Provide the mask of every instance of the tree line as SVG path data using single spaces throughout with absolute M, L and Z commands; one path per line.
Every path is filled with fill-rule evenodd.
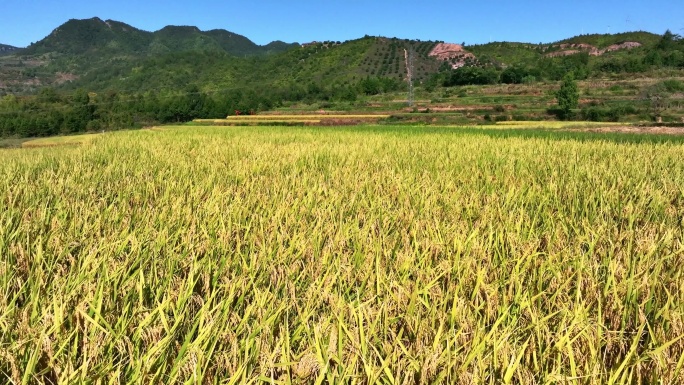
M 339 84 L 323 85 L 313 82 L 309 84 L 267 89 L 258 87 L 211 91 L 202 91 L 196 86 L 189 86 L 181 92 L 149 91 L 142 93 L 121 93 L 110 91 L 96 94 L 80 89 L 68 95 L 61 94 L 52 88 L 44 88 L 37 95 L 18 97 L 14 95 L 6 95 L 0 98 L 0 137 L 37 137 L 93 131 L 111 130 L 190 121 L 197 118 L 218 119 L 237 114 L 252 114 L 281 106 L 285 102 L 301 102 L 338 101 L 354 102 L 359 95 L 372 95 L 395 91 L 405 86 L 400 80 L 385 78 L 369 77 L 352 84 Z

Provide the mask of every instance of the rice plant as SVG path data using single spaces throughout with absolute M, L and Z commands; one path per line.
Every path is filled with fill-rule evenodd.
M 198 383 L 515 384 L 590 384 L 681 383 L 684 379 L 684 145 L 679 141 L 616 142 L 594 133 L 581 140 L 557 136 L 506 137 L 456 129 L 385 128 L 181 127 L 173 129 L 107 133 L 79 146 L 2 150 L 0 159 L 0 382 L 21 384 Z

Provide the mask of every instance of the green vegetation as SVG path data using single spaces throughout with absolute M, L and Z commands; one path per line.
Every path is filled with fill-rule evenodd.
M 257 113 L 282 108 L 286 114 L 299 111 L 306 114 L 322 109 L 352 112 L 391 114 L 394 122 L 448 124 L 470 124 L 506 121 L 551 120 L 570 111 L 554 107 L 559 84 L 567 73 L 574 73 L 581 94 L 577 105 L 572 103 L 573 119 L 634 122 L 661 121 L 669 123 L 681 122 L 683 108 L 681 79 L 684 74 L 684 39 L 668 31 L 661 36 L 643 33 L 587 36 L 550 45 L 500 42 L 465 48 L 476 56 L 455 57 L 440 61 L 428 55 L 438 43 L 370 36 L 347 42 L 316 42 L 299 46 L 276 42 L 260 48 L 243 37 L 220 30 L 204 32 L 194 27 L 167 27 L 152 34 L 111 20 L 70 20 L 45 39 L 16 54 L 0 59 L 0 137 L 20 138 L 186 122 L 196 118 L 215 119 L 239 113 Z M 407 86 L 406 55 L 414 51 L 414 81 L 418 100 L 415 110 L 404 110 Z M 629 49 L 606 50 L 616 43 L 633 43 Z M 588 47 L 571 44 L 595 44 Z
M 368 36 L 348 42 L 316 42 L 299 46 L 277 41 L 261 48 L 242 36 L 219 30 L 203 32 L 194 27 L 168 27 L 151 34 L 111 20 L 72 20 L 19 54 L 0 58 L 0 345 L 0 377 L 14 383 L 356 383 L 596 384 L 679 383 L 684 376 L 684 308 L 681 265 L 684 261 L 684 136 L 583 132 L 600 128 L 640 132 L 632 123 L 684 125 L 684 39 L 669 31 L 660 36 L 645 33 L 582 36 L 553 44 L 497 43 L 465 47 L 476 57 L 437 59 L 428 56 L 437 43 Z M 414 52 L 415 101 L 410 108 L 406 102 L 406 55 Z M 628 50 L 605 50 L 624 42 L 639 42 Z M 557 117 L 603 122 L 547 122 Z M 109 132 L 116 129 L 142 127 L 147 130 Z
M 143 31 L 117 21 L 94 18 L 86 20 L 71 20 L 57 28 L 49 36 L 25 49 L 18 51 L 12 56 L 2 57 L 0 61 L 0 97 L 5 93 L 18 94 L 30 94 L 41 88 L 48 86 L 73 90 L 80 88 L 98 92 L 109 90 L 120 92 L 128 91 L 140 85 L 124 81 L 130 78 L 139 81 L 136 75 L 141 67 L 160 58 L 170 64 L 159 73 L 150 77 L 147 86 L 137 90 L 163 89 L 169 91 L 175 83 L 184 87 L 197 84 L 185 76 L 191 73 L 197 73 L 204 63 L 194 60 L 192 70 L 177 72 L 172 69 L 172 62 L 180 56 L 195 55 L 215 61 L 227 58 L 241 58 L 242 67 L 247 67 L 254 56 L 266 57 L 284 52 L 299 45 L 276 41 L 264 46 L 259 46 L 243 36 L 223 30 L 201 31 L 195 27 L 166 27 L 156 32 Z M 168 82 L 170 76 L 176 83 Z M 207 76 L 215 76 L 216 72 Z
M 598 48 L 603 49 L 611 45 L 624 43 L 625 42 L 639 42 L 645 45 L 650 46 L 657 44 L 660 40 L 660 36 L 649 32 L 639 31 L 631 32 L 611 34 L 586 34 L 559 41 L 553 44 L 588 44 Z
M 563 118 L 567 118 L 573 109 L 577 108 L 579 104 L 579 90 L 576 82 L 572 74 L 572 73 L 566 75 L 560 88 L 556 94 L 559 110 Z
M 295 44 L 284 45 L 278 41 L 266 46 L 259 46 L 243 36 L 224 30 L 200 31 L 197 27 L 181 26 L 169 26 L 155 32 L 143 31 L 129 25 L 112 20 L 104 21 L 98 18 L 83 20 L 70 20 L 59 27 L 49 36 L 24 50 L 21 55 L 30 55 L 57 54 L 65 56 L 78 55 L 82 66 L 90 60 L 100 64 L 103 58 L 97 56 L 123 55 L 134 57 L 184 51 L 207 51 L 226 52 L 236 56 L 252 55 L 279 52 L 292 48 Z
M 501 83 L 514 84 L 561 80 L 565 74 L 572 71 L 578 80 L 638 73 L 652 76 L 661 68 L 684 69 L 684 43 L 679 36 L 668 31 L 662 36 L 642 32 L 612 35 L 585 35 L 548 45 L 500 42 L 465 47 L 476 56 L 463 62 L 467 68 L 451 69 L 453 61 L 439 61 L 428 55 L 437 43 L 392 38 L 370 37 L 344 42 L 318 42 L 302 46 L 277 42 L 261 47 L 242 36 L 221 30 L 201 31 L 195 27 L 167 27 L 154 33 L 143 31 L 119 22 L 94 18 L 87 20 L 71 20 L 58 28 L 48 37 L 13 56 L 0 60 L 0 79 L 7 82 L 5 93 L 34 93 L 36 83 L 71 90 L 81 88 L 97 93 L 109 90 L 129 93 L 160 89 L 166 91 L 193 86 L 207 90 L 280 86 L 284 88 L 306 87 L 313 82 L 318 87 L 343 88 L 364 78 L 375 77 L 404 81 L 406 77 L 406 51 L 415 51 L 414 78 L 418 83 L 448 86 Z M 603 50 L 616 43 L 639 43 L 640 47 L 608 51 L 598 57 L 588 48 L 578 49 L 576 54 L 554 56 L 571 44 L 593 44 L 594 49 Z M 483 74 L 472 74 L 482 69 Z
M 0 150 L 0 376 L 15 383 L 258 383 L 448 383 L 461 384 L 579 382 L 589 384 L 678 383 L 684 375 L 683 241 L 684 175 L 682 139 L 640 135 L 609 136 L 594 134 L 527 130 L 485 130 L 436 127 L 262 128 L 187 127 L 108 133 L 78 147 Z
M 51 88 L 43 88 L 37 96 L 23 97 L 8 95 L 0 98 L 0 137 L 37 137 L 84 132 L 150 126 L 158 124 L 187 122 L 197 118 L 222 119 L 228 115 L 253 114 L 259 111 L 266 111 L 280 106 L 286 101 L 317 101 L 354 102 L 358 94 L 371 95 L 398 90 L 401 84 L 398 80 L 383 78 L 367 78 L 347 86 L 335 85 L 323 88 L 314 83 L 305 88 L 259 88 L 229 89 L 205 92 L 193 86 L 177 91 L 160 93 L 151 91 L 140 94 L 127 94 L 110 91 L 99 94 L 89 94 L 80 88 L 67 96 L 61 95 Z
M 468 50 L 476 55 L 480 66 L 492 66 L 503 70 L 514 66 L 523 76 L 503 77 L 505 71 L 502 72 L 501 83 L 520 83 L 521 77 L 532 76 L 536 80 L 560 80 L 567 72 L 574 72 L 577 79 L 583 79 L 610 75 L 632 73 L 650 73 L 661 67 L 684 68 L 684 42 L 679 35 L 667 31 L 661 36 L 645 32 L 624 33 L 611 35 L 583 35 L 550 44 L 537 44 L 498 42 L 483 45 L 467 46 Z M 611 45 L 623 43 L 640 43 L 640 47 L 603 52 L 599 57 L 590 48 L 568 47 L 573 44 L 588 44 L 596 50 L 604 50 Z M 554 56 L 564 49 L 570 50 L 566 55 Z

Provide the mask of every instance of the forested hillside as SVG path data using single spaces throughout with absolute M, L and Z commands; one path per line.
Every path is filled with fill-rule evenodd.
M 70 20 L 54 30 L 49 36 L 25 49 L 21 54 L 28 56 L 44 54 L 57 54 L 65 56 L 76 56 L 80 60 L 97 59 L 94 55 L 114 55 L 141 56 L 182 51 L 200 51 L 209 50 L 226 52 L 238 56 L 281 52 L 296 45 L 277 42 L 264 46 L 260 46 L 243 36 L 224 30 L 213 30 L 204 32 L 193 26 L 167 26 L 156 32 L 143 31 L 127 24 L 112 20 L 102 20 L 97 18 L 82 20 Z
M 274 86 L 289 88 L 307 87 L 313 82 L 318 88 L 352 84 L 369 77 L 389 78 L 402 82 L 406 81 L 409 53 L 413 52 L 413 80 L 431 87 L 470 84 L 517 83 L 559 79 L 570 70 L 579 79 L 626 73 L 644 73 L 663 67 L 684 68 L 684 51 L 680 37 L 669 32 L 661 36 L 646 32 L 579 36 L 548 44 L 498 42 L 482 45 L 464 46 L 462 52 L 438 56 L 432 53 L 438 43 L 369 36 L 345 42 L 316 42 L 299 45 L 277 41 L 260 47 L 244 36 L 223 30 L 202 31 L 191 26 L 169 26 L 155 32 L 143 31 L 121 22 L 94 18 L 85 20 L 71 20 L 56 29 L 44 39 L 19 52 L 0 60 L 0 93 L 17 95 L 34 93 L 47 86 L 66 90 L 85 89 L 89 91 L 144 92 L 150 90 L 176 91 L 179 87 L 195 86 L 203 90 L 218 90 L 232 88 Z

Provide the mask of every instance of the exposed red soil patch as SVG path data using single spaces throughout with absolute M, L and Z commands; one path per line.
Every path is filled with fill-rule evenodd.
M 430 57 L 433 57 L 441 61 L 447 61 L 451 62 L 452 68 L 456 69 L 465 66 L 467 59 L 475 59 L 475 56 L 471 53 L 464 50 L 463 45 L 446 43 L 438 43 L 429 54 Z
M 546 56 L 549 57 L 557 57 L 568 56 L 576 54 L 582 52 L 578 50 L 561 50 L 563 51 L 559 51 L 547 54 Z
M 58 84 L 62 84 L 67 82 L 71 82 L 78 79 L 79 78 L 76 74 L 57 72 L 56 74 L 55 82 Z
M 428 109 L 432 112 L 461 112 L 489 110 L 493 110 L 495 106 L 489 105 L 470 105 L 468 106 L 436 106 L 415 108 L 419 112 L 426 112 Z M 402 110 L 407 112 L 411 112 L 415 109 L 412 107 L 407 107 Z M 507 108 L 507 106 L 504 107 Z
M 638 48 L 642 46 L 642 44 L 638 42 L 625 42 L 623 43 L 611 45 L 602 50 L 588 44 L 567 44 L 553 45 L 546 48 L 548 49 L 561 49 L 557 51 L 546 54 L 547 57 L 556 57 L 567 56 L 582 52 L 587 52 L 592 56 L 601 56 L 606 53 L 615 51 Z

